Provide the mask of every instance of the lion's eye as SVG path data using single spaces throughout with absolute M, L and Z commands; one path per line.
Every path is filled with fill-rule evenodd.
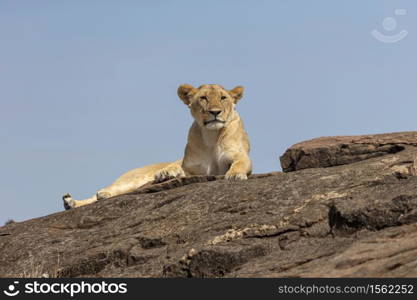
M 203 100 L 207 100 L 207 97 L 205 96 L 201 96 L 200 99 Z
M 224 100 L 228 97 L 225 96 L 221 96 L 221 100 Z

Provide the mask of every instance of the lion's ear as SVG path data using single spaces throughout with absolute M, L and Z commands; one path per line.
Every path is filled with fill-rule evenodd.
M 234 102 L 237 103 L 243 96 L 244 91 L 244 87 L 242 86 L 238 86 L 229 91 L 229 94 L 234 98 Z
M 181 85 L 180 85 L 177 92 L 180 99 L 187 105 L 189 105 L 191 96 L 193 95 L 196 89 L 192 86 L 188 84 L 183 84 Z

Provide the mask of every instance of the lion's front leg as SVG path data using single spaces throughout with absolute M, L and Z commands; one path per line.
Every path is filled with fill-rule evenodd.
M 229 180 L 246 180 L 248 175 L 251 173 L 252 168 L 252 164 L 250 159 L 248 155 L 244 154 L 240 154 L 235 156 L 235 158 L 229 169 L 225 174 L 225 178 Z
M 178 177 L 185 177 L 186 175 L 181 165 L 183 161 L 176 161 L 169 165 L 156 172 L 155 176 L 154 177 L 154 181 L 155 183 L 159 183 L 171 179 Z

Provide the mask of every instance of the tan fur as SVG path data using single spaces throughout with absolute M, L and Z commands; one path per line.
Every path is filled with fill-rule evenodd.
M 229 91 L 218 85 L 213 84 L 203 85 L 198 88 L 185 84 L 178 87 L 178 94 L 180 98 L 190 109 L 191 113 L 195 120 L 190 129 L 183 159 L 168 163 L 160 163 L 131 170 L 120 177 L 114 183 L 98 192 L 90 198 L 82 200 L 74 200 L 69 193 L 63 197 L 65 209 L 82 206 L 103 199 L 131 192 L 150 182 L 160 182 L 171 178 L 195 175 L 225 175 L 226 179 L 246 180 L 252 169 L 252 165 L 249 156 L 250 147 L 248 137 L 244 129 L 242 121 L 235 109 L 235 105 L 243 95 L 243 87 L 239 86 Z

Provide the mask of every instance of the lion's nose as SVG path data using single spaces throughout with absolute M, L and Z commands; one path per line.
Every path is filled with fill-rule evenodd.
M 221 110 L 209 110 L 209 113 L 213 115 L 215 117 L 217 117 L 221 112 Z

